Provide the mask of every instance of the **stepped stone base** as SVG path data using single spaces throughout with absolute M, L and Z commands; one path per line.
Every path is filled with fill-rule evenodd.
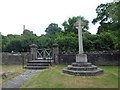
M 102 74 L 103 74 L 103 70 L 99 68 L 97 68 L 97 66 L 90 64 L 92 63 L 84 62 L 75 62 L 77 63 L 72 63 L 72 65 L 68 65 L 68 67 L 64 69 L 63 68 L 63 73 L 65 73 L 77 76 L 96 76 Z

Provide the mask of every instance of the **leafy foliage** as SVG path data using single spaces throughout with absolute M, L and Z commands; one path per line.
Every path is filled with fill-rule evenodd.
M 103 4 L 99 5 L 96 9 L 97 17 L 94 19 L 93 19 L 92 23 L 94 24 L 98 22 L 100 22 L 100 26 L 99 26 L 97 34 L 98 33 L 99 34 L 103 32 L 105 32 L 109 30 L 114 30 L 112 31 L 116 30 L 120 30 L 120 24 L 119 26 L 120 20 L 120 2 L 110 2 L 112 3 Z
M 59 25 L 58 24 L 52 23 L 46 28 L 45 32 L 48 34 L 55 34 L 59 32 L 61 32 L 61 28 L 57 26 Z
M 60 36 L 56 38 L 55 42 L 59 44 L 60 47 L 59 47 L 61 51 L 74 52 L 76 52 L 78 49 L 78 39 L 76 34 L 72 33 L 68 33 L 67 35 L 60 37 Z
M 78 17 L 73 17 L 68 19 L 68 21 L 63 22 L 64 30 L 61 29 L 58 25 L 59 24 L 52 23 L 49 25 L 48 26 L 45 31 L 46 31 L 46 34 L 44 35 L 38 36 L 31 31 L 26 29 L 26 30 L 23 31 L 23 34 L 19 35 L 14 35 L 10 34 L 6 36 L 3 36 L 2 34 L 2 51 L 7 52 L 12 52 L 10 51 L 19 52 L 25 52 L 30 50 L 29 45 L 33 44 L 37 44 L 38 46 L 38 48 L 52 48 L 52 46 L 54 43 L 58 43 L 59 45 L 60 51 L 71 52 L 78 52 L 78 35 L 77 31 L 79 31 L 75 29 L 74 24 L 77 20 L 79 18 L 81 18 L 84 23 L 86 23 L 87 26 L 85 26 L 81 29 L 83 29 L 83 43 L 84 51 L 94 51 L 111 50 L 118 49 L 119 47 L 118 38 L 115 33 L 119 30 L 115 30 L 117 31 L 115 32 L 109 30 L 106 32 L 105 32 L 98 34 L 94 35 L 90 33 L 87 31 L 89 22 L 82 17 L 80 16 L 76 16 Z
M 105 4 L 102 4 L 98 6 L 96 10 L 97 16 L 95 19 L 93 19 L 92 23 L 95 24 L 96 22 L 100 22 L 100 26 L 99 26 L 97 34 L 100 34 L 105 32 L 112 33 L 110 34 L 114 37 L 112 38 L 115 38 L 114 43 L 114 48 L 116 49 L 120 49 L 120 41 L 119 43 L 120 39 L 120 1 L 116 2 L 113 2 Z
M 62 25 L 64 26 L 65 33 L 75 32 L 73 33 L 78 34 L 78 30 L 74 27 L 75 22 L 80 18 L 83 22 L 84 24 L 85 22 L 86 26 L 83 26 L 82 29 L 84 31 L 88 30 L 89 26 L 88 28 L 89 21 L 84 19 L 84 17 L 80 16 L 76 16 L 78 17 L 73 17 L 68 19 L 68 21 L 64 21 Z

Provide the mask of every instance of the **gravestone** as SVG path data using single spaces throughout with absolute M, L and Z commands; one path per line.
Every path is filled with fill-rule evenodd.
M 73 25 L 78 29 L 78 33 L 79 47 L 79 54 L 76 55 L 76 62 L 74 63 L 71 64 L 73 65 L 68 65 L 68 67 L 64 69 L 63 68 L 63 73 L 65 73 L 78 76 L 94 76 L 99 75 L 103 73 L 103 70 L 99 68 L 96 67 L 98 66 L 92 65 L 92 64 L 87 62 L 87 56 L 88 55 L 84 54 L 83 47 L 82 32 L 82 26 L 86 25 L 80 20 L 82 19 L 78 19 L 78 21 Z

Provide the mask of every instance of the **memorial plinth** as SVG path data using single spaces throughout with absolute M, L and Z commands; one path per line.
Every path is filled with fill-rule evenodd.
M 76 57 L 76 62 L 87 62 L 87 55 L 85 54 L 77 54 Z
M 78 34 L 79 46 L 79 54 L 76 55 L 76 62 L 74 63 L 71 64 L 73 65 L 68 65 L 68 67 L 64 69 L 63 68 L 63 73 L 65 73 L 77 76 L 96 76 L 102 74 L 103 74 L 103 70 L 99 68 L 96 67 L 98 66 L 93 65 L 87 61 L 87 54 L 84 54 L 83 49 L 82 33 L 82 26 L 84 26 L 84 25 L 81 20 L 80 18 L 75 24 L 75 26 L 78 30 Z

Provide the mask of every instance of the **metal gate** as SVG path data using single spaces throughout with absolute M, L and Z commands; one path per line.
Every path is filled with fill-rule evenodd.
M 47 49 L 43 48 L 45 49 L 38 49 L 37 54 L 37 58 L 40 59 L 49 60 L 47 59 L 52 59 L 52 53 L 51 49 Z

